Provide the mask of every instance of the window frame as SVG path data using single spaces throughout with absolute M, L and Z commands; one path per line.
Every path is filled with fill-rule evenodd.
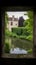
M 5 7 L 1 8 L 1 14 L 2 24 L 2 46 L 3 52 L 2 50 L 1 56 L 1 58 L 4 51 L 4 47 L 3 49 L 4 44 L 3 43 L 6 41 L 4 40 L 5 38 L 4 34 L 5 35 L 4 31 L 5 33 L 5 12 L 8 11 L 28 11 L 29 10 L 34 12 L 34 16 L 33 27 L 33 57 L 36 57 L 36 51 L 35 53 L 36 49 L 36 32 L 35 34 L 36 30 L 36 12 L 33 7 L 23 6 L 24 7 L 20 6 L 15 6 L 17 7 L 13 6 L 14 7 Z

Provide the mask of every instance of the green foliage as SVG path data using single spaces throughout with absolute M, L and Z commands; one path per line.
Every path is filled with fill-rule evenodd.
M 20 27 L 22 28 L 19 27 L 17 28 L 13 28 L 13 33 L 16 33 L 18 35 L 29 35 L 29 32 L 27 32 L 27 29 Z
M 5 45 L 5 50 L 4 48 L 5 53 L 9 53 L 10 48 L 9 50 L 9 44 L 7 42 Z
M 33 20 L 33 11 L 27 11 L 28 18 L 29 16 L 31 20 L 32 18 Z
M 12 32 L 9 31 L 7 27 L 8 19 L 8 15 L 5 11 L 5 37 L 8 36 L 6 37 L 11 37 L 12 36 Z
M 7 29 L 5 29 L 5 35 L 8 36 L 12 36 L 12 32 L 11 32 Z
M 27 11 L 27 16 L 30 18 L 24 21 L 24 23 L 25 30 L 28 30 L 24 32 L 27 32 L 25 34 L 27 35 L 26 38 L 32 40 L 33 38 L 33 11 Z
M 33 41 L 33 35 L 30 35 L 26 38 Z
M 26 27 L 24 26 L 28 25 L 28 20 L 25 20 L 23 24 L 23 27 Z M 26 21 L 27 21 L 27 22 L 26 23 Z
M 22 29 L 19 27 L 15 28 L 14 27 L 12 32 L 18 34 L 16 35 L 21 35 L 22 33 Z
M 27 38 L 25 37 L 27 36 L 22 36 L 22 35 L 18 37 L 21 39 Z
M 17 34 L 13 33 L 12 32 L 12 37 L 17 38 L 18 37 Z
M 32 40 L 32 34 L 29 29 L 28 31 L 26 27 L 16 27 L 18 28 L 13 28 L 12 35 L 14 37 L 21 38 L 25 39 L 23 38 L 27 39 Z
M 9 43 L 8 37 L 6 37 L 5 41 L 5 45 L 7 43 Z
M 31 54 L 32 54 L 32 49 L 28 50 L 28 53 Z
M 5 22 L 7 25 L 8 21 L 8 16 L 6 12 L 5 13 Z
M 11 32 L 9 31 L 7 27 L 8 19 L 8 15 L 5 11 L 5 36 L 8 36 L 6 37 L 11 36 Z
M 29 40 L 25 39 L 16 38 L 12 38 L 13 44 L 16 48 L 17 47 L 28 50 L 32 48 L 33 44 L 32 45 L 33 42 Z

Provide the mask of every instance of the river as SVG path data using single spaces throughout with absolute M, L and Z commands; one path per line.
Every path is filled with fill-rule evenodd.
M 28 52 L 26 50 L 18 48 L 14 48 L 13 50 L 11 47 L 10 52 L 10 54 L 27 54 Z

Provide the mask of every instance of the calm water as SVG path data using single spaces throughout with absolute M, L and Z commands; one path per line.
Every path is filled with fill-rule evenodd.
M 18 48 L 14 48 L 13 50 L 11 47 L 10 52 L 10 54 L 27 54 L 28 52 L 26 50 Z

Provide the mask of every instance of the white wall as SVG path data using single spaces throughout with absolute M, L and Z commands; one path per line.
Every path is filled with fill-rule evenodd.
M 18 21 L 13 21 L 13 25 L 10 27 L 18 27 Z
M 11 30 L 11 28 L 16 27 L 18 27 L 18 21 L 12 21 L 13 23 L 13 25 L 11 25 L 11 21 L 10 20 L 8 25 L 7 23 L 7 28 L 8 28 L 10 32 Z

